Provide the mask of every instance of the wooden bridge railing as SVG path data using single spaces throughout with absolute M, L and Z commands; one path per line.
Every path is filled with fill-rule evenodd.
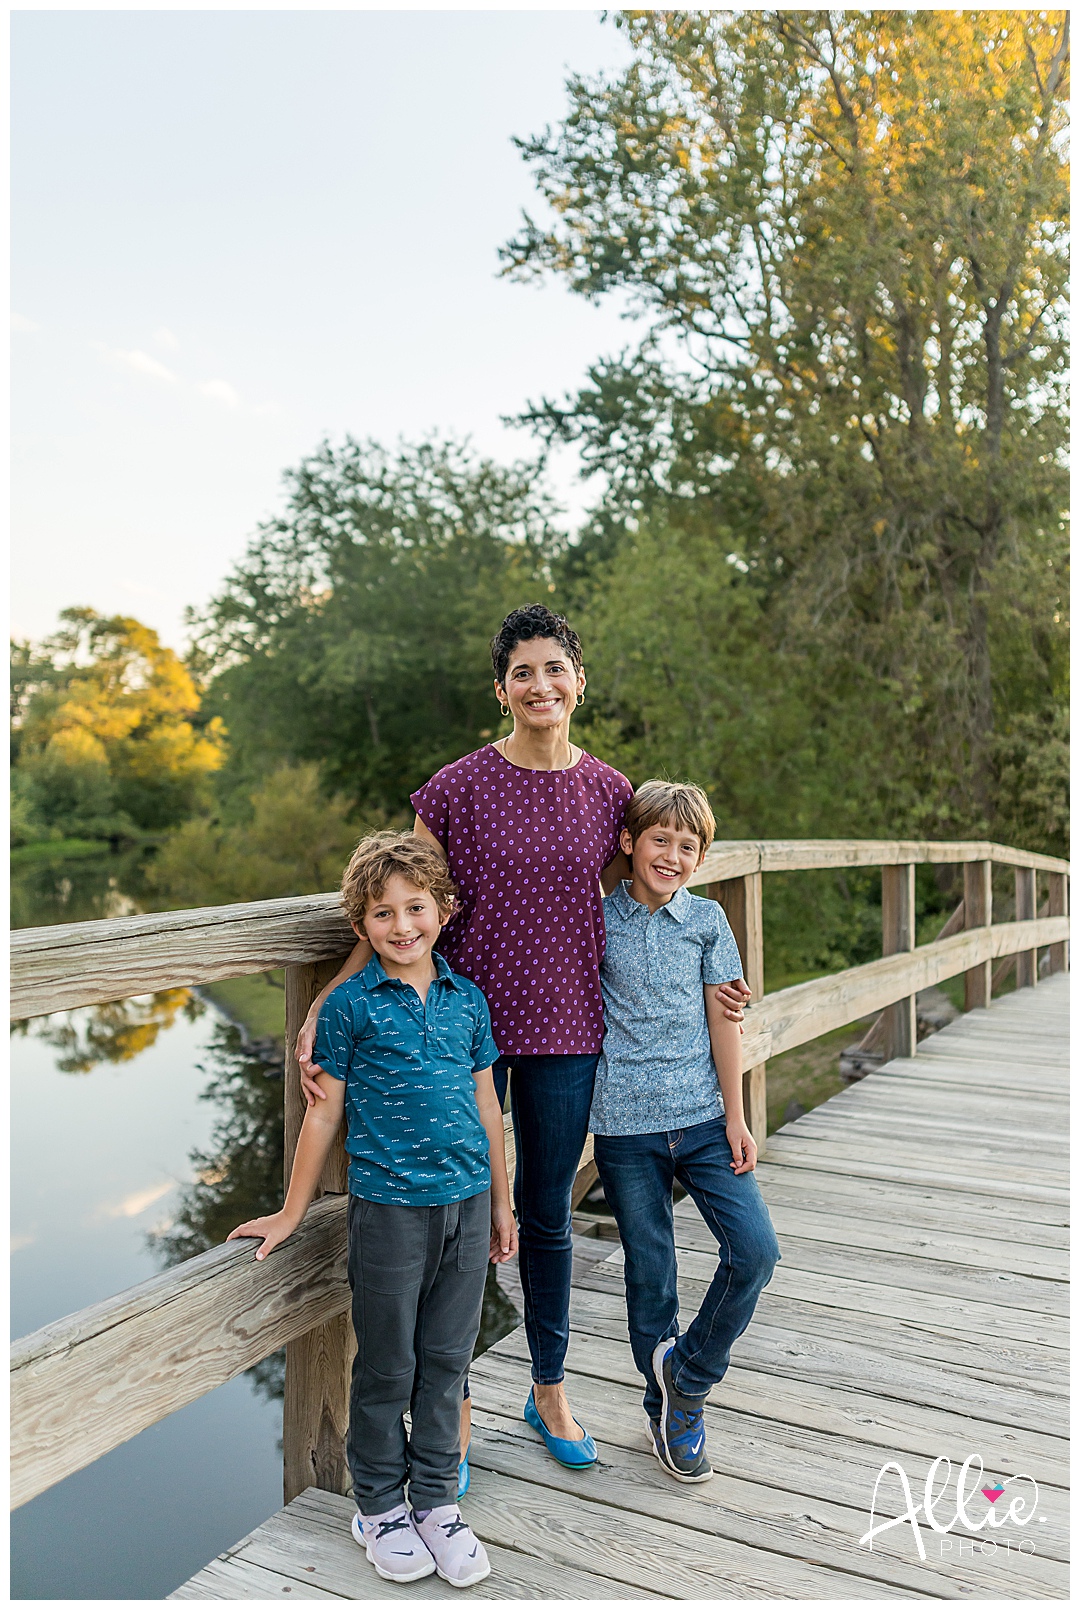
M 756 999 L 747 1012 L 744 1055 L 748 1118 L 759 1143 L 765 1140 L 766 1065 L 771 1058 L 872 1013 L 885 1012 L 883 1048 L 888 1057 L 915 1052 L 915 996 L 919 990 L 963 973 L 966 1009 L 989 1005 L 993 962 L 1015 956 L 1018 986 L 1038 982 L 1037 951 L 1048 946 L 1051 971 L 1068 966 L 1068 863 L 985 842 L 857 841 L 757 841 L 714 844 L 699 877 L 728 913 Z M 345 1153 L 340 1144 L 326 1166 L 317 1201 L 300 1230 L 264 1264 L 255 1264 L 247 1242 L 220 1246 L 111 1298 L 52 1323 L 13 1344 L 11 1364 L 11 1504 L 16 1507 L 285 1345 L 287 1349 L 284 1431 L 285 1501 L 310 1485 L 348 1492 L 343 1450 L 352 1346 L 345 1272 Z M 276 968 L 286 967 L 286 1034 L 289 1045 L 314 998 L 354 940 L 333 894 L 16 931 L 12 941 L 12 1017 L 23 1018 Z M 883 958 L 764 996 L 760 882 L 764 872 L 878 866 L 883 874 Z M 955 863 L 964 867 L 964 902 L 942 938 L 914 946 L 914 867 L 926 863 Z M 286 1064 L 285 1123 L 287 1173 L 304 1112 L 298 1070 L 290 1048 Z M 1014 867 L 1016 921 L 993 924 L 991 874 L 994 864 Z M 1048 876 L 1047 916 L 1037 917 L 1036 877 Z M 576 1195 L 592 1180 L 591 1144 L 583 1155 Z

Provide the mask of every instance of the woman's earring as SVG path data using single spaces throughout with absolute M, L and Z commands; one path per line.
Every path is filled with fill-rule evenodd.
M 503 718 L 509 717 L 510 713 L 509 707 L 505 706 L 500 702 L 500 711 Z
M 585 695 L 583 691 L 578 696 L 576 703 L 578 707 L 584 704 L 585 700 Z

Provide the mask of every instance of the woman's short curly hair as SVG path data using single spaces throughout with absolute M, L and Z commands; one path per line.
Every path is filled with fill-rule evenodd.
M 442 913 L 450 913 L 456 902 L 457 892 L 444 858 L 432 844 L 413 832 L 384 830 L 370 835 L 360 841 L 343 874 L 341 886 L 341 904 L 348 919 L 362 927 L 364 915 L 382 896 L 390 878 L 397 873 L 423 891 L 430 892 Z
M 571 660 L 576 671 L 581 669 L 583 657 L 580 638 L 562 615 L 556 613 L 542 603 L 532 603 L 511 611 L 491 641 L 491 654 L 495 680 L 500 686 L 504 686 L 512 652 L 519 643 L 539 638 L 551 638 L 559 643 Z

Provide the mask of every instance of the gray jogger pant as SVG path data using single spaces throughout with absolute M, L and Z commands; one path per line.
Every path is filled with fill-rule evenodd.
M 403 1500 L 406 1480 L 413 1508 L 435 1507 L 456 1501 L 462 1389 L 479 1329 L 490 1243 L 490 1192 L 486 1191 L 463 1201 L 434 1207 L 390 1206 L 350 1196 L 348 1222 L 348 1266 L 357 1349 L 352 1375 L 347 1453 L 357 1506 L 364 1515 L 382 1514 Z M 411 1409 L 411 1432 L 407 1437 L 402 1415 Z

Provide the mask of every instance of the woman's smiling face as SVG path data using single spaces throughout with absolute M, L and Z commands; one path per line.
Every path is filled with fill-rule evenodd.
M 536 638 L 517 643 L 511 652 L 504 685 L 495 684 L 497 696 L 508 705 L 516 723 L 535 729 L 551 728 L 568 721 L 585 686 L 584 672 L 575 669 L 573 661 L 556 639 Z

